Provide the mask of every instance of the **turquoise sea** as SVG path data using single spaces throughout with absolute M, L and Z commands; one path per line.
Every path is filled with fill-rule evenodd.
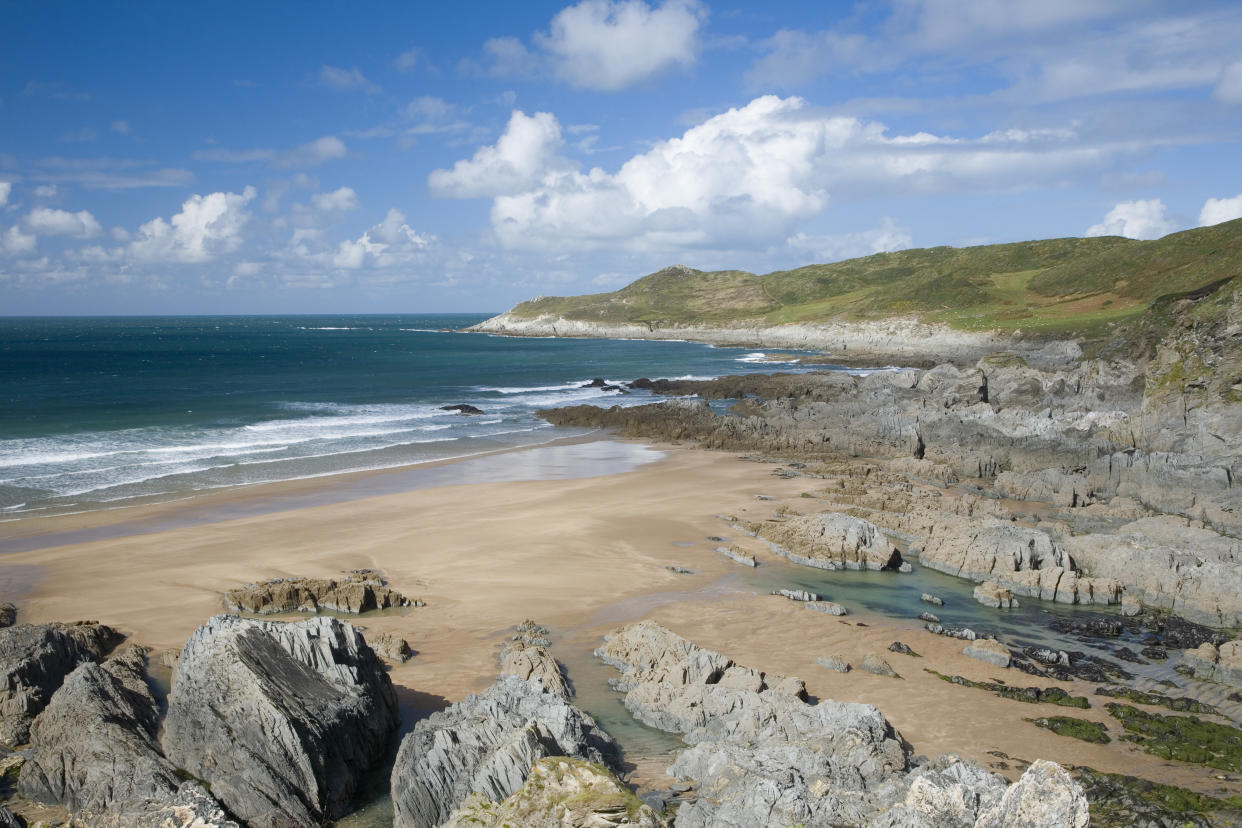
M 637 405 L 652 398 L 645 392 L 624 393 L 582 387 L 595 377 L 619 382 L 640 377 L 710 377 L 752 369 L 762 356 L 748 350 L 682 342 L 517 338 L 457 332 L 488 315 L 450 315 L 56 318 L 0 318 L 0 520 L 113 507 L 134 502 L 174 498 L 204 489 L 399 466 L 543 443 L 578 432 L 551 427 L 533 415 L 540 408 L 583 403 Z M 485 415 L 465 416 L 440 409 L 459 402 L 477 406 Z

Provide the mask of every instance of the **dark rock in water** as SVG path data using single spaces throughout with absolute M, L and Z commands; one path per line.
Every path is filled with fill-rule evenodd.
M 120 641 L 120 634 L 106 626 L 91 622 L 82 622 L 74 624 L 19 625 L 0 629 L 0 742 L 11 745 L 27 742 L 31 722 L 46 706 L 67 675 L 83 662 L 99 660 Z
M 1168 659 L 1168 651 L 1160 647 L 1150 646 L 1141 648 L 1140 653 L 1146 658 L 1155 661 L 1162 661 Z
M 1228 640 L 1228 636 L 1209 627 L 1189 621 L 1176 615 L 1161 615 L 1149 613 L 1139 619 L 1139 628 L 1156 634 L 1162 647 L 1169 649 L 1195 649 L 1207 642 L 1219 647 Z
M 627 383 L 627 386 L 631 389 L 644 390 L 648 390 L 652 388 L 654 384 L 652 380 L 648 378 L 639 378 Z
M 224 806 L 248 825 L 266 828 L 319 824 L 347 813 L 361 775 L 381 758 L 398 721 L 396 698 L 382 663 L 353 626 L 337 619 L 321 617 L 290 623 L 264 622 L 220 614 L 199 628 L 185 645 L 175 675 L 162 741 L 169 760 L 195 777 L 204 780 Z
M 413 731 L 403 739 L 392 771 L 391 786 L 396 828 L 418 828 L 440 825 L 472 794 L 479 794 L 496 803 L 520 789 L 537 760 L 551 756 L 567 756 L 605 764 L 616 755 L 616 746 L 591 718 L 570 704 L 565 697 L 547 692 L 539 682 L 505 675 L 483 693 L 473 695 L 417 723 Z
M 1120 647 L 1113 652 L 1119 658 L 1128 662 L 1142 665 L 1148 663 L 1127 647 Z
M 601 391 L 617 391 L 623 393 L 629 393 L 626 389 L 619 385 L 611 384 L 606 384 L 599 387 Z
M 468 404 L 454 404 L 440 407 L 440 410 L 447 411 L 455 411 L 462 415 L 482 415 L 486 412 L 475 406 Z
M 16 621 L 17 611 L 17 607 L 10 602 L 0 602 L 0 628 L 12 626 Z
M 69 676 L 31 727 L 31 750 L 20 776 L 18 789 L 25 797 L 45 803 L 65 805 L 71 810 L 111 811 L 133 800 L 171 796 L 181 783 L 175 768 L 162 756 L 156 738 L 159 725 L 158 705 L 146 686 L 143 651 L 132 648 L 102 665 L 90 661 L 80 664 Z
M 604 388 L 609 385 L 605 379 L 597 377 L 586 383 L 581 386 L 583 388 Z

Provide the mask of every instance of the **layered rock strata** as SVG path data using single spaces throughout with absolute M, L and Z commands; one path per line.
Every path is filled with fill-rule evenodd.
M 291 623 L 263 622 L 220 614 L 199 628 L 185 645 L 176 670 L 163 737 L 164 752 L 173 764 L 210 784 L 211 791 L 228 810 L 249 825 L 273 828 L 319 824 L 346 813 L 361 776 L 381 758 L 397 723 L 397 701 L 382 664 L 354 626 L 333 618 L 317 618 Z
M 421 606 L 421 602 L 412 600 L 388 587 L 382 575 L 374 570 L 354 570 L 339 578 L 280 578 L 246 585 L 227 591 L 225 601 L 231 611 L 258 614 L 268 614 L 330 610 L 353 614 L 380 609 Z
M 868 521 L 848 515 L 829 512 L 815 515 L 797 516 L 780 520 L 746 524 L 746 529 L 770 544 L 773 551 L 799 564 L 824 569 L 877 570 L 898 568 L 902 562 L 901 553 L 880 528 Z

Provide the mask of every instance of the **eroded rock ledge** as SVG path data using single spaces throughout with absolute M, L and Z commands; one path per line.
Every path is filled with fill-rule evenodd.
M 280 578 L 249 584 L 226 592 L 225 603 L 231 611 L 258 614 L 271 614 L 297 612 L 319 613 L 322 609 L 355 614 L 367 611 L 423 605 L 421 601 L 410 599 L 390 588 L 382 574 L 375 570 L 365 569 L 352 571 L 339 578 Z

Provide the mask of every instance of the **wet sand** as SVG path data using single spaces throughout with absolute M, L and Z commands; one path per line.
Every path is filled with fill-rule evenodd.
M 496 655 L 510 628 L 527 617 L 554 628 L 556 651 L 593 705 L 602 703 L 607 673 L 586 663 L 603 634 L 628 621 L 649 616 L 691 640 L 765 671 L 798 675 L 820 699 L 867 702 L 879 707 L 919 754 L 931 756 L 948 751 L 982 761 L 1013 777 L 1022 767 L 991 752 L 1024 760 L 1046 758 L 1178 784 L 1212 794 L 1227 790 L 1208 770 L 1156 759 L 1115 738 L 1119 731 L 1098 703 L 1088 711 L 1010 701 L 980 690 L 951 685 L 923 671 L 925 667 L 978 680 L 1002 679 L 1014 685 L 1051 684 L 962 656 L 964 642 L 932 636 L 915 623 L 858 610 L 843 620 L 806 611 L 798 604 L 759 592 L 747 572 L 713 551 L 707 535 L 734 534 L 718 516 L 765 517 L 782 504 L 804 509 L 800 495 L 815 481 L 772 477 L 773 465 L 741 461 L 736 455 L 657 445 L 664 458 L 619 473 L 537 480 L 518 472 L 500 482 L 421 486 L 357 497 L 334 497 L 333 488 L 350 482 L 331 478 L 213 494 L 124 515 L 131 528 L 65 544 L 0 554 L 0 587 L 19 591 L 20 621 L 92 619 L 115 625 L 137 642 L 157 649 L 178 648 L 204 619 L 223 610 L 223 591 L 249 581 L 288 576 L 328 576 L 364 566 L 385 571 L 393 588 L 426 602 L 426 607 L 364 617 L 358 623 L 405 637 L 418 655 L 390 672 L 408 711 L 432 710 L 489 685 L 496 677 Z M 1094 746 L 1037 728 L 1023 719 L 1049 715 L 1071 715 L 1103 721 L 1115 729 L 1113 745 Z M 97 514 L 44 519 L 39 527 L 0 528 L 0 551 L 8 539 L 115 526 L 119 521 Z M 885 678 L 856 670 L 842 676 L 812 663 L 816 656 L 840 654 L 855 664 L 868 651 L 880 652 L 904 678 Z M 311 498 L 306 503 L 236 515 L 229 506 L 290 492 Z M 657 785 L 663 759 L 636 762 L 634 782 Z M 753 541 L 744 541 L 766 567 L 792 567 Z M 218 509 L 215 520 L 178 520 L 179 510 L 203 509 L 204 503 Z M 898 639 L 923 655 L 918 659 L 886 651 Z M 527 451 L 503 455 L 520 472 Z M 666 570 L 672 563 L 696 570 L 690 577 Z M 1062 685 L 1089 696 L 1090 687 Z

